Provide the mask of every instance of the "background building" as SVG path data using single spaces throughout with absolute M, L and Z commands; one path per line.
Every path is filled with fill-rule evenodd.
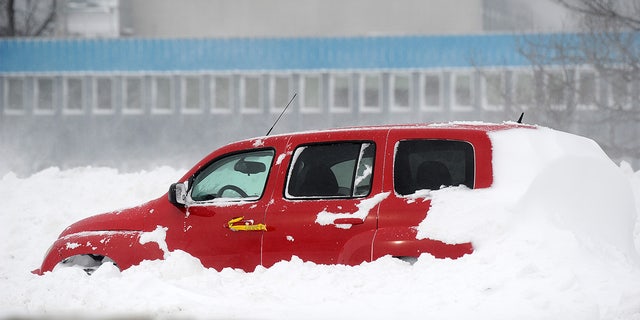
M 273 133 L 352 125 L 462 120 L 497 121 L 515 120 L 524 111 L 526 121 L 594 137 L 613 158 L 638 162 L 638 157 L 628 150 L 640 150 L 636 120 L 623 116 L 612 122 L 606 106 L 614 105 L 619 109 L 635 113 L 640 100 L 640 84 L 636 81 L 625 81 L 585 65 L 534 65 L 522 55 L 523 43 L 558 38 L 554 33 L 530 34 L 533 30 L 558 29 L 561 13 L 541 15 L 543 1 L 534 7 L 524 1 L 486 0 L 455 1 L 456 6 L 445 0 L 416 1 L 412 0 L 389 1 L 279 0 L 188 1 L 148 0 L 64 1 L 57 7 L 65 16 L 58 21 L 55 39 L 0 39 L 0 146 L 6 155 L 0 163 L 0 171 L 32 172 L 51 166 L 107 165 L 133 171 L 154 165 L 191 166 L 203 155 L 226 142 L 265 134 L 291 98 L 296 97 Z
M 565 12 L 549 0 L 534 1 L 516 0 L 399 0 L 395 1 L 375 0 L 273 0 L 266 1 L 246 0 L 187 0 L 178 2 L 170 0 L 63 0 L 60 12 L 64 22 L 60 26 L 58 34 L 62 36 L 92 36 L 107 37 L 128 36 L 149 38 L 216 37 L 228 38 L 241 37 L 347 37 L 354 36 L 476 34 L 487 32 L 541 31 L 560 30 Z

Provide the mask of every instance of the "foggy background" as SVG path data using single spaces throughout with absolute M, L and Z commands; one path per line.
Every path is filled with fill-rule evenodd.
M 60 0 L 56 1 L 0 0 L 0 175 L 10 171 L 27 175 L 48 167 L 111 166 L 128 172 L 163 165 L 187 168 L 221 144 L 265 134 L 294 93 L 298 95 L 276 127 L 273 134 L 342 126 L 463 120 L 498 121 L 514 120 L 525 111 L 525 121 L 587 136 L 597 140 L 612 158 L 640 164 L 637 121 L 639 96 L 637 22 L 638 0 L 620 0 L 601 12 L 589 12 L 601 0 L 460 0 L 456 1 L 438 0 L 184 0 Z

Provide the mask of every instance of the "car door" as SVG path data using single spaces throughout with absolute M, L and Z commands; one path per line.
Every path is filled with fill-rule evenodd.
M 252 272 L 260 262 L 262 235 L 265 230 L 264 219 L 265 210 L 269 203 L 273 188 L 270 186 L 278 172 L 272 168 L 276 152 L 275 147 L 261 146 L 260 148 L 240 150 L 228 153 L 216 158 L 199 170 L 189 181 L 190 185 L 187 195 L 187 206 L 183 229 L 184 233 L 183 246 L 187 252 L 200 259 L 204 266 L 215 268 L 219 270 L 226 267 L 239 268 Z
M 263 265 L 268 266 L 282 260 L 290 260 L 294 255 L 305 261 L 327 264 L 341 263 L 354 264 L 371 260 L 371 243 L 376 229 L 378 205 L 388 194 L 380 194 L 382 162 L 377 159 L 383 159 L 384 144 L 378 147 L 380 141 L 384 140 L 384 133 L 363 132 L 358 135 L 352 135 L 348 139 L 337 134 L 325 134 L 322 138 L 312 135 L 292 137 L 289 143 L 289 152 L 284 160 L 288 165 L 287 174 L 277 181 L 281 184 L 276 187 L 281 193 L 274 193 L 273 204 L 267 208 L 266 221 L 269 231 L 265 233 L 263 247 Z
M 386 154 L 387 173 L 383 188 L 391 193 L 388 198 L 381 206 L 379 212 L 378 230 L 374 242 L 373 255 L 374 259 L 387 255 L 410 259 L 418 257 L 423 253 L 429 253 L 438 258 L 456 258 L 473 251 L 470 243 L 452 244 L 445 243 L 437 239 L 417 239 L 417 227 L 427 216 L 432 200 L 430 192 L 444 187 L 464 185 L 471 189 L 475 186 L 476 155 L 473 144 L 468 139 L 473 139 L 473 135 L 460 130 L 456 131 L 433 130 L 427 131 L 401 129 L 389 132 L 387 149 L 395 151 Z

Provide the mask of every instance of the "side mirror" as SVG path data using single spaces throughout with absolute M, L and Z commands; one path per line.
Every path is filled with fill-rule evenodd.
M 169 202 L 177 206 L 184 206 L 186 203 L 186 198 L 187 192 L 186 185 L 183 183 L 172 183 L 169 189 L 168 196 L 168 198 Z

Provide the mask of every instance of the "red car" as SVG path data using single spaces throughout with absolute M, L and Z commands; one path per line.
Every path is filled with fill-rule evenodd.
M 40 274 L 53 270 L 58 264 L 79 265 L 89 273 L 107 260 L 124 270 L 145 260 L 162 259 L 167 251 L 182 250 L 199 259 L 204 266 L 219 269 L 230 267 L 253 271 L 258 264 L 267 267 L 293 256 L 320 264 L 340 264 L 355 265 L 387 255 L 410 260 L 425 252 L 439 258 L 457 258 L 474 251 L 471 243 L 448 244 L 436 239 L 416 239 L 417 227 L 429 212 L 430 204 L 427 192 L 426 201 L 413 201 L 416 191 L 463 185 L 471 189 L 486 188 L 492 185 L 492 147 L 488 132 L 528 126 L 517 124 L 459 124 L 442 125 L 404 125 L 348 128 L 262 137 L 229 144 L 211 153 L 171 186 L 167 195 L 136 207 L 95 216 L 80 221 L 65 229 L 49 250 L 40 268 L 33 272 Z

